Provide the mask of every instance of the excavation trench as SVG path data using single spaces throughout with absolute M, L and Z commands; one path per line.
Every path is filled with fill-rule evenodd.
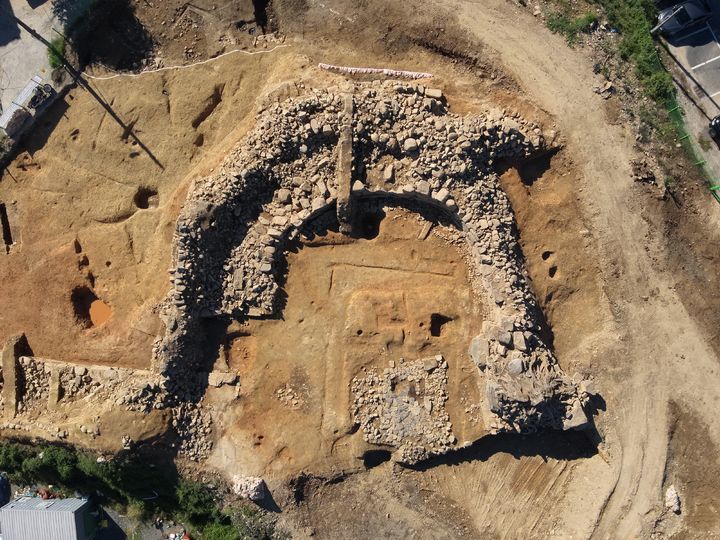
M 268 470 L 290 474 L 307 467 L 377 465 L 388 459 L 388 449 L 366 444 L 352 417 L 351 381 L 373 370 L 381 371 L 391 365 L 442 355 L 448 363 L 448 399 L 446 407 L 456 432 L 462 439 L 475 440 L 486 431 L 480 416 L 465 413 L 465 399 L 476 404 L 481 400 L 479 373 L 467 356 L 467 344 L 482 323 L 479 305 L 469 286 L 467 265 L 459 250 L 438 235 L 420 235 L 427 221 L 404 208 L 381 209 L 379 200 L 360 209 L 360 224 L 371 218 L 373 235 L 345 236 L 327 227 L 291 248 L 287 255 L 286 303 L 280 319 L 249 320 L 229 326 L 225 360 L 230 370 L 239 372 L 243 381 L 240 401 L 230 405 L 233 420 L 219 444 L 223 453 L 233 449 L 251 448 L 258 474 Z M 422 384 L 417 384 L 413 393 L 398 387 L 398 392 L 422 403 Z M 443 234 L 453 235 L 454 229 L 436 224 Z

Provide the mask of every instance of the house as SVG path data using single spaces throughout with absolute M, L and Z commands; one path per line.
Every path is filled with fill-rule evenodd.
M 88 500 L 74 498 L 45 500 L 38 497 L 22 497 L 3 506 L 0 510 L 0 539 L 5 540 L 33 540 L 46 539 L 79 540 L 90 540 L 95 537 L 99 527 L 97 516 Z

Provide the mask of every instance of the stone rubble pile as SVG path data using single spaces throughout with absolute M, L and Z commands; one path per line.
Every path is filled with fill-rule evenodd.
M 212 432 L 212 424 L 209 416 L 199 407 L 195 404 L 191 403 L 182 403 L 172 409 L 172 424 L 178 436 L 179 446 L 178 450 L 180 454 L 194 461 L 198 461 L 208 456 L 213 446 L 210 436 Z
M 90 376 L 87 367 L 79 366 L 69 367 L 60 371 L 59 377 L 62 397 L 66 399 L 73 398 L 79 398 L 89 394 L 100 387 L 101 383 L 95 380 Z
M 267 487 L 264 480 L 259 477 L 236 475 L 233 478 L 232 489 L 235 494 L 247 499 L 257 502 L 262 501 L 265 497 L 267 493 Z
M 164 379 L 165 405 L 176 406 L 178 425 L 195 427 L 177 403 L 200 401 L 208 377 L 203 363 L 202 318 L 274 315 L 277 309 L 278 273 L 287 242 L 296 238 L 310 220 L 332 218 L 338 199 L 349 191 L 351 200 L 382 198 L 426 204 L 442 210 L 456 223 L 465 243 L 473 286 L 486 308 L 484 329 L 470 345 L 469 353 L 486 380 L 486 405 L 492 413 L 491 431 L 531 432 L 542 426 L 563 429 L 581 427 L 587 423 L 578 382 L 562 374 L 553 355 L 540 337 L 540 310 L 528 284 L 511 206 L 498 181 L 497 166 L 547 150 L 542 129 L 515 114 L 483 115 L 462 117 L 449 113 L 440 90 L 393 81 L 360 84 L 351 94 L 351 114 L 347 107 L 348 92 L 340 89 L 315 90 L 302 97 L 277 103 L 258 114 L 257 126 L 212 176 L 195 182 L 176 225 L 170 274 L 173 288 L 160 313 L 166 324 L 166 335 L 155 344 L 154 356 Z M 345 179 L 339 166 L 339 138 L 351 128 L 353 168 Z M 439 443 L 428 441 L 418 455 L 445 451 Z M 375 175 L 383 179 L 382 186 L 368 182 Z M 368 379 L 367 385 L 379 385 L 379 379 Z M 207 430 L 202 422 L 196 431 Z
M 32 357 L 22 356 L 19 360 L 19 386 L 21 390 L 19 397 L 17 408 L 18 413 L 33 408 L 37 405 L 41 405 L 44 407 L 48 400 L 50 385 L 50 370 L 40 361 Z
M 395 447 L 394 460 L 401 463 L 414 464 L 431 456 L 443 454 L 452 449 L 456 441 L 449 418 L 444 406 L 447 399 L 447 362 L 440 355 L 411 362 L 400 359 L 399 365 L 392 365 L 379 373 L 374 370 L 369 371 L 364 377 L 353 379 L 351 387 L 354 398 L 352 412 L 354 420 L 363 429 L 365 441 L 373 444 Z

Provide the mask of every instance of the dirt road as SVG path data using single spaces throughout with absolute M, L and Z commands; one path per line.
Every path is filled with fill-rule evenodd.
M 652 241 L 653 235 L 642 215 L 644 194 L 639 193 L 631 178 L 629 164 L 632 154 L 632 134 L 621 126 L 609 125 L 600 98 L 592 92 L 592 72 L 590 60 L 580 51 L 567 48 L 562 39 L 538 28 L 539 24 L 526 11 L 497 0 L 478 2 L 457 2 L 461 20 L 490 47 L 498 52 L 502 62 L 537 103 L 557 119 L 559 128 L 567 138 L 567 145 L 585 173 L 578 191 L 602 260 L 606 293 L 616 322 L 606 337 L 617 339 L 620 347 L 606 344 L 611 356 L 605 359 L 606 372 L 602 377 L 616 386 L 607 388 L 608 415 L 605 421 L 608 449 L 617 464 L 605 507 L 599 516 L 594 536 L 598 538 L 641 536 L 659 513 L 667 446 L 667 405 L 669 400 L 677 401 L 704 417 L 715 441 L 720 434 L 718 421 L 704 412 L 720 401 L 720 389 L 711 375 L 717 373 L 717 357 L 706 343 L 706 338 L 684 308 L 673 289 L 673 279 L 658 261 L 660 246 Z

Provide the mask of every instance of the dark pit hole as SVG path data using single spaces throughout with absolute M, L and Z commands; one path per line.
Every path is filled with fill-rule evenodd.
M 268 19 L 267 10 L 270 0 L 253 0 L 254 14 L 254 18 L 257 25 L 261 27 L 264 33 L 266 33 L 266 28 L 268 23 Z
M 561 148 L 554 148 L 542 155 L 541 155 L 527 161 L 519 165 L 517 169 L 522 182 L 526 185 L 531 186 L 545 174 L 550 169 L 552 159 Z
M 74 245 L 74 250 L 76 254 L 80 254 L 82 252 L 82 248 L 80 243 L 76 238 L 74 241 L 73 247 Z
M 144 187 L 140 187 L 136 193 L 134 197 L 134 203 L 138 209 L 142 209 L 155 208 L 158 206 L 159 202 L 157 191 L 149 188 Z
M 544 251 L 541 256 L 543 260 L 548 260 L 551 255 L 555 252 L 551 251 Z
M 554 278 L 556 274 L 557 270 L 557 266 L 555 265 L 554 265 L 550 267 L 548 272 L 549 276 L 549 277 Z
M 362 329 L 358 329 L 356 333 L 358 337 L 359 336 L 362 336 L 363 332 L 363 330 Z
M 389 461 L 391 458 L 391 452 L 387 450 L 379 450 L 369 450 L 363 453 L 362 457 L 364 466 L 368 469 L 376 467 L 384 463 Z
M 362 238 L 369 240 L 376 238 L 378 236 L 380 229 L 380 224 L 384 216 L 384 214 L 380 212 L 373 212 L 369 211 L 361 214 L 358 220 L 357 227 L 357 234 Z
M 452 321 L 453 319 L 449 317 L 436 313 L 431 314 L 430 329 L 431 336 L 436 337 L 440 337 L 442 333 L 443 326 L 447 323 Z
M 71 293 L 71 299 L 76 319 L 83 326 L 88 328 L 94 325 L 93 324 L 90 315 L 90 307 L 98 298 L 90 288 L 82 286 L 73 289 Z
M 6 207 L 4 203 L 0 203 L 0 223 L 2 230 L 3 241 L 5 245 L 6 253 L 10 251 L 10 247 L 13 243 L 13 239 L 8 216 Z
M 111 261 L 106 261 L 105 264 L 105 266 L 109 268 L 111 265 L 112 264 Z

